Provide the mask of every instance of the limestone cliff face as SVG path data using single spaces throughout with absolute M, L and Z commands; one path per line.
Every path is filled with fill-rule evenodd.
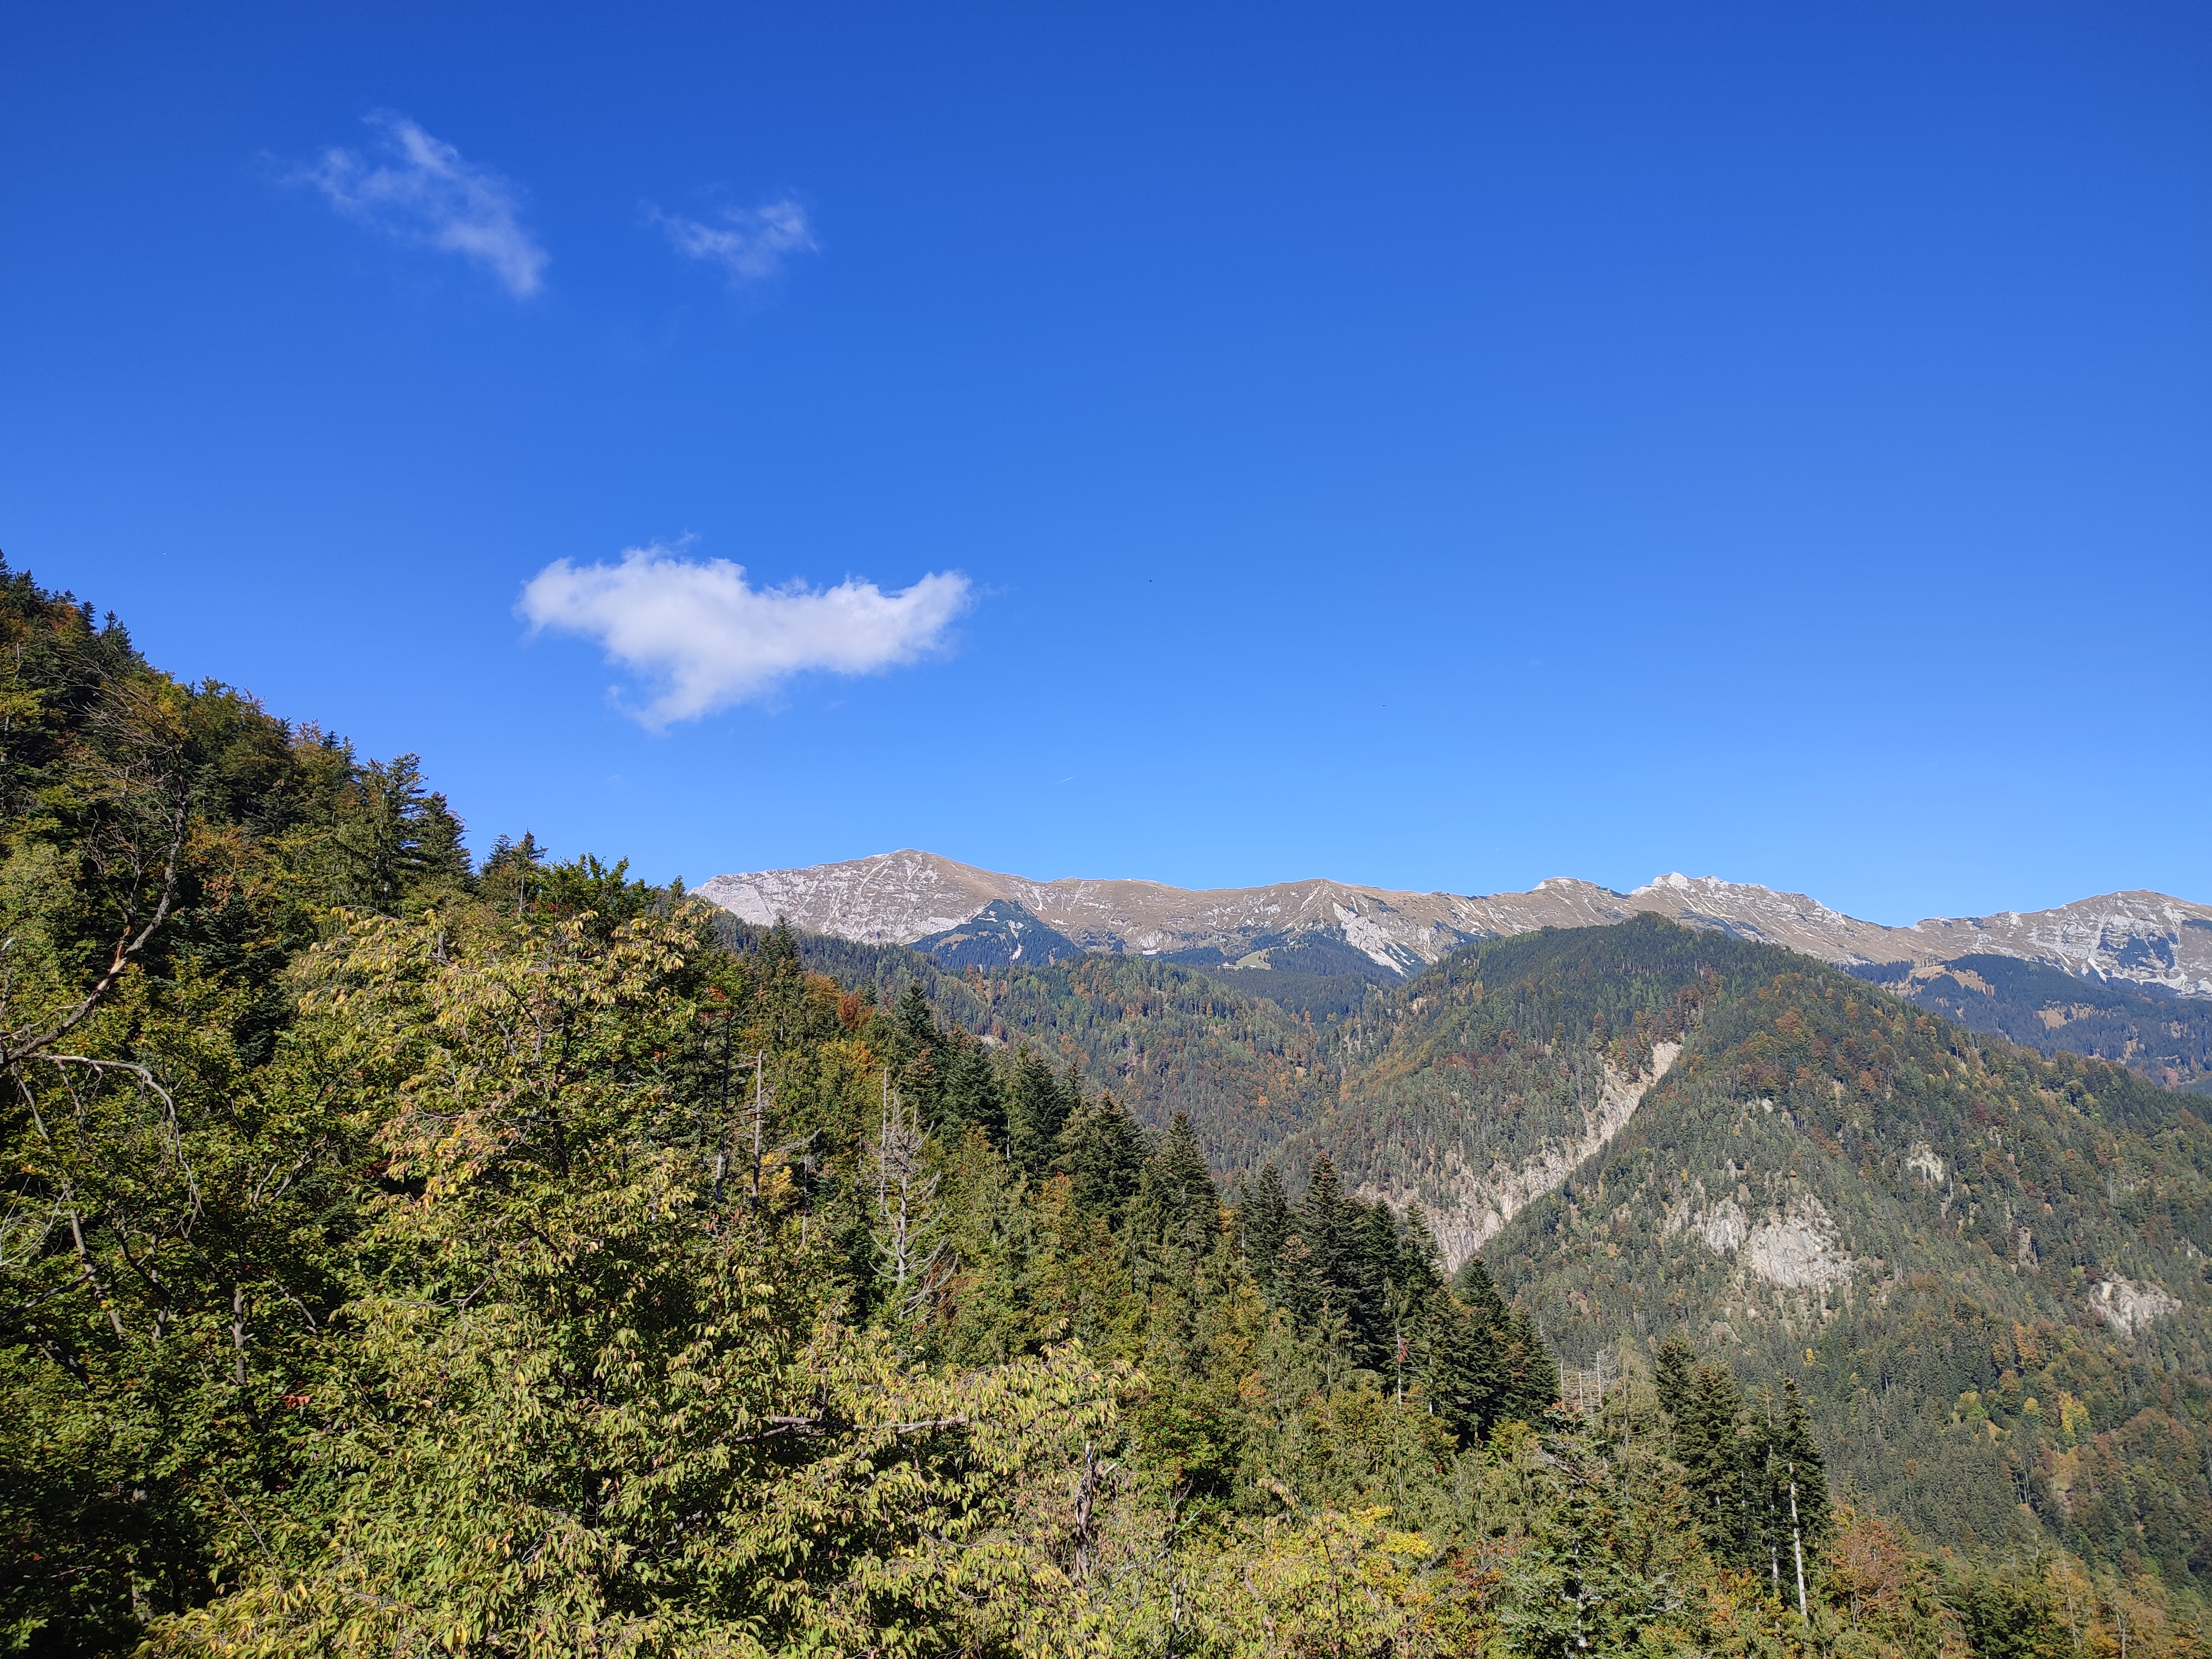
M 1469 942 L 1544 928 L 1606 926 L 1644 912 L 1788 948 L 1840 965 L 1939 962 L 1982 951 L 2161 986 L 2183 994 L 2212 996 L 2212 907 L 2149 892 L 2118 893 L 2037 913 L 1930 920 L 1897 928 L 1849 917 L 1804 896 L 1719 879 L 1668 874 L 1625 894 L 1573 878 L 1550 878 L 1527 892 L 1482 896 L 1402 892 L 1315 878 L 1247 889 L 1192 890 L 1142 880 L 1065 878 L 1049 882 L 988 871 L 911 849 L 806 868 L 716 876 L 699 893 L 748 921 L 767 926 L 781 916 L 804 928 L 866 943 L 908 944 L 966 922 L 994 900 L 1012 900 L 1086 951 L 1154 954 L 1210 950 L 1231 961 L 1270 940 L 1326 939 L 1392 975 L 1414 971 Z

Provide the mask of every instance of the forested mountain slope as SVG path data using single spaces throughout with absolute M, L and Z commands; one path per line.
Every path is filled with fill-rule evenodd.
M 939 980 L 939 1006 L 1010 1043 L 1030 1041 L 1154 1121 L 1184 1103 L 1224 1176 L 1273 1163 L 1295 1194 L 1314 1155 L 1325 1151 L 1358 1193 L 1422 1212 L 1448 1268 L 1479 1249 L 1571 1364 L 1643 1366 L 1671 1329 L 1723 1344 L 1750 1375 L 1796 1371 L 1842 1472 L 1918 1526 L 1988 1542 L 2056 1534 L 2097 1558 L 2154 1559 L 2193 1577 L 2212 1534 L 2207 1407 L 2207 1133 L 2194 1101 L 2094 1060 L 2035 1056 L 1789 952 L 1646 917 L 1619 927 L 1548 932 L 1474 947 L 1317 1030 L 1159 962 L 1103 957 L 1032 975 Z M 901 953 L 812 940 L 809 955 L 892 988 Z M 1121 1063 L 1129 1053 L 1204 1056 L 1156 1072 Z
M 1480 946 L 1423 975 L 1362 1020 L 1373 1047 L 1313 1131 L 1355 1182 L 1437 1215 L 1439 1233 L 1474 1215 L 1498 1282 L 1524 1299 L 1568 1363 L 1647 1364 L 1659 1338 L 1676 1329 L 1723 1344 L 1750 1374 L 1796 1373 L 1842 1474 L 1932 1534 L 1992 1544 L 2047 1527 L 2080 1548 L 2195 1572 L 2212 1553 L 2212 1500 L 2206 1477 L 2212 1142 L 2197 1103 L 2099 1061 L 2035 1054 L 1984 1038 L 1804 957 L 1653 921 Z M 1562 1146 L 1589 1150 L 1568 1176 L 1502 1217 L 1494 1200 L 1518 1170 L 1560 1170 Z M 1644 1079 L 1633 1115 L 1605 1108 Z
M 937 1019 L 1010 1049 L 1026 1048 L 1057 1070 L 1073 1065 L 1088 1089 L 1111 1093 L 1142 1121 L 1162 1128 L 1178 1110 L 1188 1115 L 1218 1171 L 1227 1176 L 1256 1168 L 1312 1119 L 1334 1086 L 1335 1048 L 1313 1020 L 1181 964 L 1157 957 L 1091 955 L 1040 966 L 1011 963 L 992 972 L 947 970 L 933 958 L 902 946 L 857 944 L 822 935 L 793 934 L 806 967 L 866 990 L 883 1006 L 893 1006 L 910 985 L 920 985 Z M 739 948 L 750 948 L 767 931 L 733 921 L 723 922 L 724 935 Z

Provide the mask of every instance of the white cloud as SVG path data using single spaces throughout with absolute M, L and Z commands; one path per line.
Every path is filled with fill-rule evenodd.
M 725 209 L 715 225 L 666 214 L 648 204 L 645 210 L 647 220 L 664 228 L 679 253 L 721 264 L 733 283 L 761 280 L 775 274 L 788 253 L 815 251 L 817 247 L 804 208 L 795 200 L 783 199 L 751 210 Z
M 555 629 L 588 636 L 603 645 L 611 659 L 646 677 L 659 692 L 638 718 L 654 729 L 767 695 L 790 676 L 815 668 L 854 676 L 908 663 L 941 647 L 948 627 L 971 601 L 971 584 L 957 571 L 927 574 L 903 591 L 886 594 L 874 584 L 848 578 L 836 587 L 817 590 L 796 580 L 772 589 L 750 586 L 742 567 L 720 560 L 694 562 L 658 545 L 626 550 L 618 563 L 576 566 L 563 559 L 550 564 L 526 584 L 517 611 L 537 629 Z
M 467 161 L 454 147 L 434 137 L 411 119 L 381 112 L 366 118 L 380 137 L 374 157 L 334 147 L 299 176 L 321 191 L 340 211 L 405 241 L 457 252 L 487 269 L 517 298 L 537 293 L 550 255 L 520 222 L 520 191 L 513 183 L 489 168 Z

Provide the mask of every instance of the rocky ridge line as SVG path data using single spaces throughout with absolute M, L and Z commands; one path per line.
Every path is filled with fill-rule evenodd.
M 1937 963 L 1978 952 L 2003 955 L 2199 996 L 2212 996 L 2212 907 L 2145 890 L 2109 894 L 2041 912 L 1924 921 L 1900 928 L 1849 917 L 1807 896 L 1752 884 L 1670 873 L 1625 894 L 1575 878 L 1549 878 L 1527 892 L 1481 896 L 1401 892 L 1316 878 L 1248 889 L 1189 890 L 1145 880 L 1066 878 L 1047 882 L 982 869 L 907 848 L 842 863 L 714 877 L 698 890 L 702 896 L 755 925 L 786 917 L 795 926 L 865 943 L 908 944 L 962 924 L 994 900 L 1012 900 L 1084 949 L 1150 954 L 1206 947 L 1237 955 L 1262 938 L 1317 935 L 1340 939 L 1382 967 L 1401 975 L 1471 941 L 1545 928 L 1611 925 L 1644 911 L 1797 951 L 1840 966 Z

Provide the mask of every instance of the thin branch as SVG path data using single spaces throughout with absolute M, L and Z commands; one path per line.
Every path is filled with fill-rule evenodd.
M 77 1026 L 94 1011 L 119 979 L 123 972 L 149 943 L 170 911 L 175 896 L 178 869 L 188 821 L 188 806 L 180 804 L 175 811 L 171 842 L 167 854 L 161 896 L 152 916 L 133 938 L 128 920 L 118 938 L 111 964 L 88 993 L 50 1030 L 40 1036 L 18 1039 L 0 1053 L 0 1066 L 12 1066 L 39 1053 Z

